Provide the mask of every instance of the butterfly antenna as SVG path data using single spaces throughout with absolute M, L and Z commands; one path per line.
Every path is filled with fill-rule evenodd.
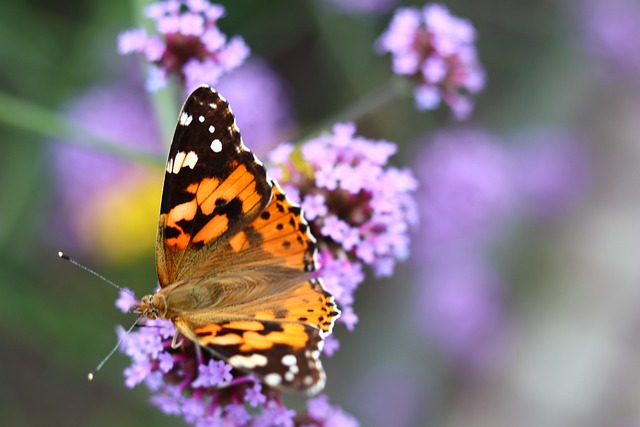
M 92 381 L 97 373 L 103 366 L 111 357 L 120 346 L 126 337 L 130 334 L 133 329 L 138 323 L 146 314 L 144 313 L 140 315 L 122 336 L 114 347 L 107 355 L 97 366 L 97 367 L 88 374 L 88 380 Z
M 78 267 L 95 276 L 115 288 L 125 292 L 135 297 L 134 293 L 127 289 L 122 287 L 110 280 L 93 270 L 81 264 L 77 261 L 71 258 L 67 255 L 60 251 L 59 250 L 58 256 L 62 259 L 67 261 Z

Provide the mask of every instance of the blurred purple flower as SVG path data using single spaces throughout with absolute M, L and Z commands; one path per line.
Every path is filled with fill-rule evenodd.
M 129 312 L 133 307 L 137 305 L 137 301 L 132 291 L 125 287 L 125 290 L 120 292 L 115 304 L 118 309 L 123 313 Z
M 430 263 L 427 267 L 423 266 L 423 272 L 418 279 L 419 294 L 416 299 L 417 324 L 424 325 L 423 329 L 442 351 L 462 363 L 484 367 L 491 362 L 491 358 L 497 353 L 498 343 L 503 326 L 503 307 L 502 286 L 498 277 L 489 267 L 474 259 L 463 258 L 437 263 Z
M 193 0 L 179 1 L 173 0 L 154 3 L 146 7 L 144 15 L 155 21 L 156 29 L 159 35 L 149 35 L 144 29 L 138 28 L 126 31 L 120 34 L 118 44 L 118 52 L 123 55 L 134 53 L 142 54 L 155 68 L 150 72 L 147 84 L 148 90 L 155 90 L 165 85 L 167 76 L 175 76 L 185 85 L 186 91 L 190 92 L 201 84 L 215 85 L 221 76 L 240 66 L 249 55 L 249 48 L 241 37 L 235 37 L 229 40 L 218 28 L 217 21 L 224 16 L 224 8 L 220 5 L 210 3 L 206 0 Z
M 307 405 L 307 418 L 299 423 L 304 427 L 358 427 L 359 423 L 349 414 L 345 412 L 337 406 L 333 406 L 329 403 L 329 399 L 325 394 L 308 400 Z
M 233 107 L 238 125 L 242 132 L 243 139 L 250 145 L 252 150 L 260 157 L 266 156 L 268 150 L 287 137 L 295 127 L 295 121 L 292 117 L 288 94 L 285 86 L 275 71 L 268 66 L 266 62 L 258 59 L 252 59 L 241 66 L 232 73 L 224 75 L 218 83 L 216 89 L 223 94 Z
M 47 228 L 58 231 L 57 241 L 64 241 L 66 245 L 75 246 L 74 250 L 100 254 L 103 259 L 109 258 L 116 260 L 126 259 L 152 249 L 157 213 L 157 196 L 150 188 L 157 189 L 162 177 L 162 171 L 135 164 L 121 157 L 74 145 L 66 141 L 56 141 L 52 146 L 52 167 L 55 181 L 56 195 L 54 211 L 56 226 Z M 70 120 L 97 137 L 107 139 L 123 145 L 161 154 L 164 150 L 161 144 L 156 123 L 144 92 L 132 86 L 122 85 L 94 87 L 66 107 L 66 114 Z M 116 209 L 126 210 L 127 215 L 113 216 Z M 136 197 L 140 202 L 134 205 L 129 202 Z
M 450 107 L 456 119 L 463 120 L 469 117 L 473 108 L 473 102 L 468 94 L 475 95 L 485 87 L 485 72 L 479 62 L 475 45 L 476 33 L 469 21 L 453 16 L 445 6 L 440 4 L 429 4 L 420 9 L 414 8 L 401 8 L 397 10 L 387 30 L 381 35 L 376 44 L 377 50 L 381 53 L 390 53 L 392 57 L 392 68 L 396 74 L 409 76 L 415 82 L 414 95 L 417 107 L 421 110 L 436 109 L 442 101 Z
M 355 135 L 355 126 L 351 124 L 339 124 L 334 127 L 332 133 L 304 142 L 295 152 L 292 146 L 281 146 L 269 159 L 277 165 L 270 168 L 271 175 L 280 179 L 288 194 L 297 194 L 302 201 L 302 208 L 312 213 L 308 218 L 314 235 L 318 240 L 320 269 L 318 275 L 323 277 L 327 290 L 333 294 L 342 309 L 341 321 L 351 330 L 358 320 L 352 308 L 354 291 L 364 279 L 363 265 L 369 265 L 377 276 L 391 276 L 396 260 L 403 260 L 408 256 L 410 228 L 417 224 L 417 214 L 413 194 L 417 187 L 417 183 L 411 172 L 386 166 L 389 158 L 396 150 L 396 145 L 386 141 L 373 141 Z
M 565 131 L 557 131 L 548 130 L 521 135 L 517 138 L 519 143 L 515 152 L 518 174 L 518 186 L 521 191 L 523 205 L 526 210 L 535 216 L 545 219 L 565 214 L 570 211 L 582 202 L 591 186 L 593 170 L 591 163 L 591 157 L 585 144 L 575 136 Z
M 361 415 L 363 424 L 369 427 L 404 427 L 421 425 L 420 420 L 424 420 L 426 415 L 433 413 L 436 409 L 431 397 L 429 376 L 434 372 L 432 368 L 416 369 L 416 363 L 410 363 L 412 351 L 398 351 L 395 358 L 386 359 L 383 363 L 375 363 L 371 362 L 367 364 L 367 373 L 349 385 L 347 393 L 352 404 Z
M 514 176 L 514 165 L 510 154 L 496 137 L 482 131 L 470 130 L 445 130 L 429 137 L 429 144 L 418 157 L 416 168 L 421 185 L 419 196 L 420 210 L 422 217 L 422 240 L 429 242 L 430 248 L 426 251 L 437 256 L 446 248 L 464 246 L 472 246 L 494 236 L 495 232 L 501 228 L 514 211 L 516 206 L 516 190 Z
M 414 252 L 423 255 L 415 261 L 417 293 L 415 313 L 418 318 L 414 323 L 419 325 L 445 354 L 468 366 L 490 368 L 499 356 L 506 336 L 505 309 L 503 305 L 503 287 L 496 267 L 486 262 L 493 243 L 515 225 L 523 215 L 530 214 L 545 219 L 566 213 L 584 199 L 592 177 L 590 157 L 584 144 L 568 132 L 551 130 L 532 132 L 515 137 L 517 147 L 508 149 L 501 140 L 483 131 L 467 129 L 444 131 L 434 134 L 418 158 L 417 169 L 421 185 L 418 199 L 423 222 Z
M 344 12 L 354 14 L 382 14 L 388 12 L 399 0 L 328 0 L 335 8 Z
M 482 260 L 490 242 L 500 235 L 515 216 L 519 204 L 515 164 L 512 154 L 497 137 L 483 131 L 471 129 L 460 129 L 437 132 L 427 139 L 429 143 L 418 156 L 416 168 L 421 185 L 418 197 L 422 223 L 419 239 L 413 252 L 423 254 L 419 259 L 414 257 L 417 291 L 415 314 L 418 318 L 416 322 L 445 354 L 466 365 L 484 368 L 493 354 L 502 319 L 501 287 L 497 277 Z
M 576 19 L 581 27 L 586 49 L 608 66 L 604 75 L 611 76 L 611 71 L 637 78 L 640 71 L 640 29 L 638 25 L 640 21 L 640 3 L 636 0 L 586 0 L 575 3 L 576 13 Z

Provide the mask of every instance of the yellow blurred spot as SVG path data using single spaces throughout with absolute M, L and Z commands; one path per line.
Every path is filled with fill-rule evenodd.
M 81 243 L 86 250 L 95 256 L 114 263 L 128 262 L 135 258 L 148 254 L 154 250 L 161 194 L 163 172 L 154 170 L 144 170 L 144 172 L 135 173 L 114 181 L 112 185 L 102 191 L 87 195 L 84 206 L 78 206 L 79 212 L 77 218 Z

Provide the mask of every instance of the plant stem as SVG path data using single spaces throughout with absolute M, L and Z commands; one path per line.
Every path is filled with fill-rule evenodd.
M 164 160 L 156 151 L 144 150 L 135 147 L 136 143 L 131 143 L 127 146 L 125 141 L 117 141 L 99 136 L 87 129 L 72 122 L 63 116 L 52 112 L 42 107 L 0 92 L 0 121 L 12 126 L 35 133 L 47 138 L 55 139 L 117 155 L 124 158 L 153 166 L 164 166 Z
M 398 80 L 392 78 L 389 81 L 373 90 L 368 94 L 341 110 L 337 113 L 332 115 L 313 128 L 309 131 L 296 138 L 295 142 L 298 143 L 315 136 L 325 131 L 336 123 L 354 121 L 366 115 L 379 108 L 391 100 L 402 91 L 401 84 Z

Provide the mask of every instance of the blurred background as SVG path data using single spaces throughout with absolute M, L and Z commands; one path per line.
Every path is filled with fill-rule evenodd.
M 477 49 L 488 79 L 469 120 L 457 123 L 445 108 L 419 113 L 410 97 L 396 97 L 356 119 L 359 134 L 396 142 L 400 148 L 392 163 L 412 167 L 423 185 L 417 195 L 423 227 L 413 234 L 413 253 L 388 280 L 371 277 L 357 291 L 354 307 L 359 320 L 353 332 L 337 327 L 340 350 L 325 361 L 328 377 L 327 395 L 366 426 L 561 426 L 626 427 L 640 424 L 640 36 L 640 2 L 635 0 L 529 1 L 446 1 L 452 14 L 468 19 L 477 30 Z M 0 17 L 0 336 L 0 424 L 11 426 L 62 425 L 181 425 L 181 419 L 165 416 L 147 403 L 149 392 L 143 387 L 126 389 L 121 372 L 128 361 L 117 353 L 91 384 L 85 377 L 116 343 L 115 326 L 133 322 L 114 308 L 116 291 L 57 257 L 60 249 L 141 296 L 155 288 L 154 244 L 164 158 L 179 105 L 162 121 L 147 100 L 139 58 L 117 55 L 117 34 L 136 25 L 140 7 L 136 2 L 5 0 Z M 253 52 L 245 66 L 222 80 L 217 87 L 231 102 L 248 146 L 263 154 L 277 143 L 316 129 L 393 78 L 389 57 L 376 54 L 373 47 L 397 7 L 426 3 L 404 1 L 273 0 L 269 2 L 221 1 L 228 13 L 219 26 L 229 35 L 242 35 Z M 105 138 L 130 141 L 139 158 L 80 149 L 82 134 L 70 141 L 61 116 Z M 434 226 L 445 211 L 455 216 L 444 229 Z

